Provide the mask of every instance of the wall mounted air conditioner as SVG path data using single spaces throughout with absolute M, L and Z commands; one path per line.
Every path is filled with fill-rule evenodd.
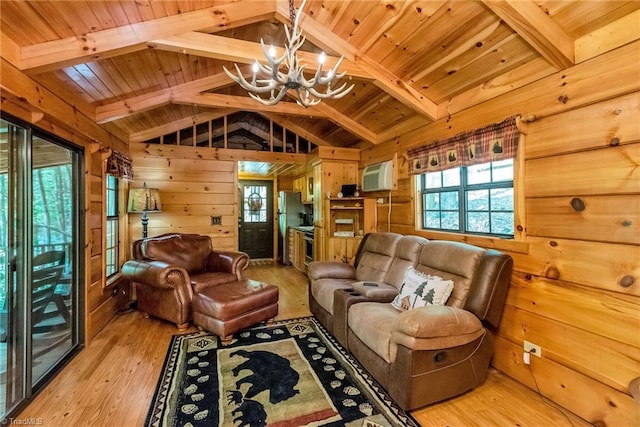
M 391 190 L 393 187 L 393 162 L 392 160 L 375 164 L 365 167 L 362 174 L 362 192 L 372 191 Z

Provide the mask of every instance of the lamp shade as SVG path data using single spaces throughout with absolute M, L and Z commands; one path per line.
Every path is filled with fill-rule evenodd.
M 145 187 L 142 188 L 132 188 L 129 190 L 128 209 L 128 213 L 161 212 L 161 204 L 160 193 L 158 189 Z

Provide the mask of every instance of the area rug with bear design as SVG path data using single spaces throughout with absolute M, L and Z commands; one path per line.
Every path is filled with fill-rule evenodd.
M 375 381 L 322 327 L 314 318 L 300 318 L 259 326 L 237 333 L 230 344 L 223 346 L 217 336 L 205 333 L 192 333 L 173 336 L 146 421 L 146 426 L 339 426 L 417 426 L 416 420 L 400 409 Z

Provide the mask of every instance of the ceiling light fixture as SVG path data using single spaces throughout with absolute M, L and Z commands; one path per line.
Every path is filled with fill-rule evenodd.
M 353 89 L 354 85 L 348 86 L 344 83 L 336 89 L 331 88 L 333 82 L 345 76 L 346 72 L 338 73 L 337 71 L 344 57 L 340 57 L 336 64 L 323 77 L 322 68 L 327 56 L 322 52 L 318 57 L 318 67 L 314 76 L 307 81 L 303 73 L 306 65 L 301 65 L 296 53 L 304 43 L 306 39 L 299 30 L 300 13 L 296 16 L 293 0 L 289 0 L 291 30 L 284 24 L 287 41 L 284 54 L 276 59 L 276 52 L 273 46 L 267 49 L 262 39 L 260 43 L 264 55 L 268 61 L 268 65 L 263 65 L 256 59 L 252 67 L 252 75 L 251 82 L 247 81 L 242 74 L 237 64 L 234 64 L 237 74 L 233 74 L 224 66 L 224 70 L 226 74 L 248 92 L 249 96 L 261 103 L 268 106 L 274 105 L 281 101 L 289 89 L 297 91 L 296 102 L 305 107 L 317 105 L 323 99 L 333 98 L 338 99 L 343 97 Z M 297 12 L 301 12 L 307 0 L 303 0 Z M 258 95 L 270 93 L 268 98 Z M 283 64 L 286 73 L 279 70 Z M 267 78 L 257 78 L 258 74 L 266 76 Z

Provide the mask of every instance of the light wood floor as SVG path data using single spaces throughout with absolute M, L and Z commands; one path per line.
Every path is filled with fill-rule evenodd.
M 41 419 L 43 426 L 143 426 L 171 337 L 177 330 L 171 324 L 153 319 L 143 319 L 139 313 L 133 312 L 117 316 L 34 400 L 17 418 Z M 585 426 L 590 425 L 573 415 L 562 411 L 545 402 L 530 389 L 494 370 L 483 385 L 460 397 L 414 411 L 413 416 L 424 426 Z M 280 311 L 278 319 L 301 317 L 310 315 L 307 300 L 306 277 L 291 267 L 263 266 L 250 266 L 247 277 L 278 285 L 280 290 Z

